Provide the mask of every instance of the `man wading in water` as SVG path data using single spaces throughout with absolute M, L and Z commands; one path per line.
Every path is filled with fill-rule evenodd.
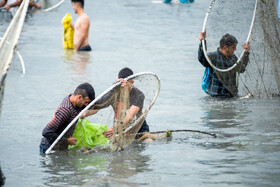
M 243 45 L 243 48 L 245 52 L 243 57 L 240 62 L 236 67 L 229 71 L 225 72 L 219 72 L 214 70 L 210 65 L 208 61 L 204 55 L 202 48 L 202 43 L 201 41 L 206 39 L 206 32 L 200 32 L 199 37 L 200 43 L 198 53 L 198 59 L 201 64 L 205 67 L 205 70 L 202 85 L 203 90 L 208 94 L 214 97 L 233 97 L 237 96 L 238 91 L 237 80 L 236 82 L 237 73 L 243 73 L 249 61 L 249 54 L 250 46 L 248 42 Z M 226 69 L 232 67 L 236 63 L 238 59 L 234 53 L 236 46 L 238 42 L 236 38 L 230 34 L 226 34 L 221 38 L 220 43 L 220 47 L 215 52 L 207 53 L 214 66 L 221 69 Z
M 95 92 L 93 87 L 88 83 L 83 83 L 78 86 L 75 90 L 73 94 L 69 94 L 68 96 L 64 98 L 62 102 L 55 111 L 51 121 L 45 127 L 42 132 L 42 138 L 40 146 L 40 154 L 44 154 L 51 145 L 76 116 L 88 105 L 91 101 L 95 99 Z M 67 150 L 69 145 L 75 145 L 77 140 L 77 139 L 73 138 L 72 135 L 76 126 L 74 124 L 64 135 L 61 139 L 56 145 L 53 149 L 58 150 Z
M 84 0 L 72 0 L 72 5 L 74 10 L 77 15 L 78 13 L 78 17 L 74 25 L 71 24 L 71 26 L 74 30 L 74 51 L 91 51 L 91 48 L 89 44 L 88 43 L 88 38 L 90 25 L 90 21 L 89 17 L 85 14 L 84 9 Z

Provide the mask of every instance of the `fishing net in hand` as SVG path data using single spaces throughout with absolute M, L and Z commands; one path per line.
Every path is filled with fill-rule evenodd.
M 145 130 L 149 130 L 147 126 L 145 120 L 148 113 L 155 101 L 158 95 L 160 87 L 160 82 L 158 78 L 155 74 L 151 73 L 140 73 L 131 76 L 125 79 L 127 81 L 124 86 L 119 84 L 102 97 L 95 103 L 94 108 L 103 110 L 103 108 L 111 107 L 113 109 L 114 117 L 112 118 L 113 134 L 111 144 L 112 151 L 122 150 L 129 145 L 134 141 L 135 137 L 140 129 Z M 102 114 L 102 116 L 106 119 L 106 115 Z M 109 114 L 113 112 L 107 112 Z M 92 117 L 96 116 L 97 118 L 97 114 Z
M 113 133 L 111 141 L 111 147 L 112 151 L 121 150 L 128 146 L 134 141 L 135 137 L 140 129 L 147 131 L 148 129 L 145 122 L 146 116 L 153 105 L 159 93 L 160 87 L 160 83 L 159 78 L 155 74 L 148 72 L 141 73 L 135 74 L 124 79 L 126 81 L 126 86 L 122 87 L 121 82 L 116 83 L 102 93 L 97 97 L 79 113 L 63 131 L 47 150 L 46 154 L 51 153 L 53 148 L 63 140 L 63 137 L 67 138 L 73 134 L 75 125 L 78 120 L 83 114 L 89 110 L 99 110 L 96 114 L 88 117 L 89 120 L 95 124 L 103 124 L 109 127 L 113 127 Z M 91 150 L 87 150 L 87 152 L 92 152 Z M 135 115 L 131 112 L 135 111 Z
M 280 57 L 279 59 L 280 49 L 278 46 L 280 42 L 279 37 L 279 23 L 275 6 L 273 0 L 250 0 L 246 1 L 232 0 L 228 1 L 222 0 L 213 0 L 206 15 L 203 27 L 203 31 L 207 31 L 206 43 L 203 42 L 203 46 L 204 54 L 212 68 L 214 73 L 219 81 L 224 85 L 231 95 L 237 95 L 244 96 L 249 94 L 256 97 L 269 97 L 280 94 L 280 81 L 279 77 L 280 65 Z M 211 53 L 218 50 L 220 39 L 227 33 L 233 35 L 238 41 L 235 53 L 236 56 L 234 60 L 227 64 L 222 64 L 219 58 Z M 244 53 L 243 46 L 249 40 L 251 48 L 248 54 Z
M 17 45 L 19 37 L 21 32 L 29 2 L 29 0 L 24 0 L 18 10 L 16 14 L 12 20 L 3 37 L 0 44 L 0 107 L 1 109 L 4 92 L 6 77 L 11 63 L 14 55 L 14 50 Z
M 6 11 L 3 6 L 2 8 L 1 6 L 0 11 L 0 22 L 1 26 L 4 22 L 10 22 L 13 16 L 11 12 L 10 11 Z

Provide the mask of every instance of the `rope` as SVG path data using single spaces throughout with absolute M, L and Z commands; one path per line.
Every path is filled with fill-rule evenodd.
M 176 132 L 190 132 L 197 133 L 206 134 L 214 137 L 215 139 L 217 136 L 217 135 L 213 133 L 209 133 L 204 131 L 194 130 L 184 129 L 180 129 L 182 130 L 174 130 L 158 131 L 148 132 L 138 133 L 137 136 L 142 136 L 146 134 L 157 134 L 164 133 L 168 136 L 167 137 L 172 135 L 169 133 Z

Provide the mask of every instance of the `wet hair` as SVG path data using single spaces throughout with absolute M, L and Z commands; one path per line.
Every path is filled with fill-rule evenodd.
M 74 92 L 74 95 L 81 95 L 84 97 L 82 98 L 88 97 L 89 97 L 89 98 L 91 101 L 95 99 L 95 92 L 93 87 L 88 83 L 83 83 L 79 85 Z
M 233 36 L 227 33 L 228 34 L 226 34 L 221 38 L 220 43 L 220 48 L 223 48 L 225 46 L 229 47 L 233 45 L 233 44 L 237 44 L 238 43 L 237 39 Z
M 84 0 L 71 0 L 72 3 L 78 3 L 82 9 L 83 7 L 84 9 Z
M 133 71 L 129 68 L 126 67 L 124 68 L 119 71 L 118 78 L 126 78 L 131 75 L 133 75 Z

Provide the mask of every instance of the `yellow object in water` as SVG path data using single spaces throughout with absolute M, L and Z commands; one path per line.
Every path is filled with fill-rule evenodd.
M 74 30 L 71 26 L 71 22 L 72 18 L 70 14 L 68 13 L 67 13 L 62 20 L 62 24 L 64 28 L 63 31 L 63 48 L 66 49 L 74 49 L 74 45 L 73 41 L 74 37 Z

